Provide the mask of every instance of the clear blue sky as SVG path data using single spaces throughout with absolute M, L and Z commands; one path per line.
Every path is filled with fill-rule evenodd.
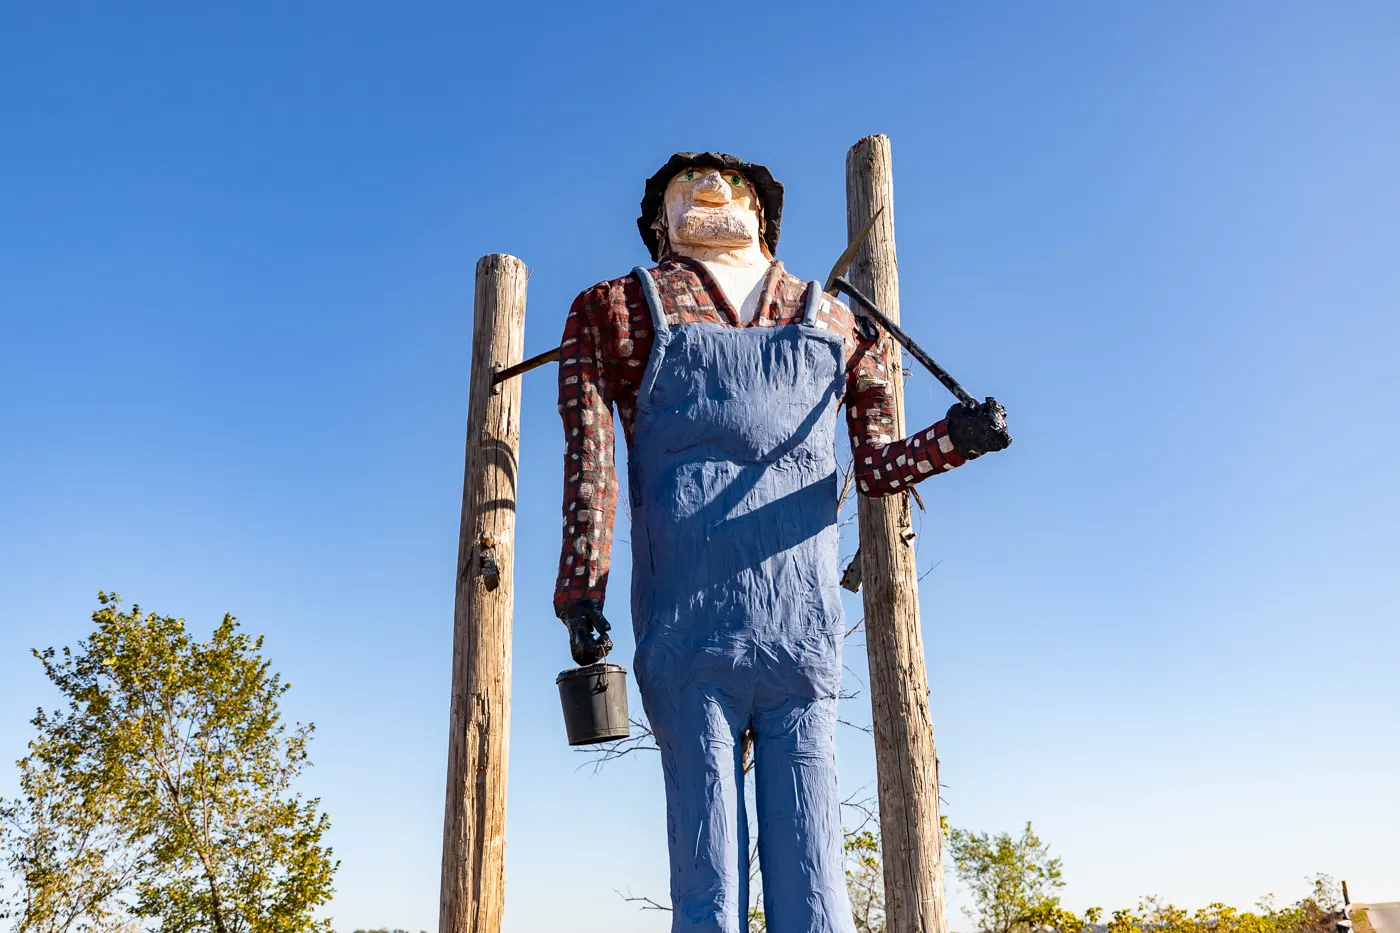
M 1346 877 L 1358 899 L 1400 898 L 1400 582 L 1396 463 L 1400 450 L 1400 7 L 1390 3 L 747 5 L 334 4 L 7 4 L 0 20 L 0 762 L 22 754 L 33 707 L 53 700 L 27 648 L 74 643 L 103 587 L 207 631 L 227 609 L 259 633 L 293 687 L 288 712 L 319 725 L 306 791 L 323 796 L 339 858 L 336 925 L 435 928 L 447 724 L 449 656 L 474 260 L 510 251 L 530 264 L 527 351 L 551 347 L 573 294 L 646 259 L 633 225 L 643 180 L 675 149 L 724 149 L 767 164 L 789 186 L 780 256 L 798 276 L 822 276 L 844 244 L 843 153 L 863 134 L 893 138 L 902 300 L 907 327 L 973 390 L 1005 401 L 1017 440 L 1010 451 L 924 485 L 922 606 L 947 813 L 956 825 L 996 831 L 1031 820 L 1064 858 L 1070 906 L 1122 906 L 1153 892 L 1189 905 L 1299 896 L 1311 871 Z M 594 775 L 564 744 L 552 677 L 571 662 L 549 605 L 558 543 L 561 437 L 548 373 L 525 382 L 508 857 L 509 930 L 658 930 L 666 920 L 622 904 L 613 889 L 665 896 L 664 829 L 657 762 L 628 760 Z M 874 775 L 867 736 L 842 735 L 842 776 L 852 790 Z M 950 399 L 922 374 L 909 388 L 910 421 L 933 422 Z M 626 633 L 625 598 L 611 612 Z

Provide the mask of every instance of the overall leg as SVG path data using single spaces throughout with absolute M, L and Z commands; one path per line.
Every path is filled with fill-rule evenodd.
M 744 802 L 740 736 L 748 721 L 747 711 L 739 713 L 733 700 L 711 685 L 697 684 L 672 693 L 664 682 L 653 689 L 645 705 L 660 748 L 665 779 L 673 918 L 672 933 L 741 933 L 747 929 L 748 891 L 748 836 Z
M 755 712 L 756 749 L 755 767 L 759 846 L 766 915 L 769 933 L 853 933 L 854 925 L 846 886 L 843 839 L 835 757 L 836 698 L 790 699 Z

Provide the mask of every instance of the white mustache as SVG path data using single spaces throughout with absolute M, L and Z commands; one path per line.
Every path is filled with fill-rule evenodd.
M 756 212 L 733 201 L 721 204 L 704 204 L 688 198 L 683 204 L 673 205 L 667 223 L 673 243 L 682 242 L 715 246 L 741 246 L 753 241 L 759 233 L 759 223 Z
M 679 227 L 683 233 L 706 231 L 749 234 L 752 225 L 741 211 L 725 207 L 714 207 L 694 205 L 687 208 L 680 221 Z

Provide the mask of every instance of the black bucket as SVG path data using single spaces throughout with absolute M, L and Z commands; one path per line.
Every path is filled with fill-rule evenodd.
M 630 734 L 626 685 L 626 668 L 606 662 L 562 671 L 556 679 L 562 705 L 569 746 L 580 746 L 628 738 Z

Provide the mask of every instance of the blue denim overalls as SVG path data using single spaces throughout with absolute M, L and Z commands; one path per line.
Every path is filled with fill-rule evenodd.
M 638 395 L 634 438 L 629 454 L 633 563 L 632 610 L 637 647 L 634 665 L 644 705 L 661 750 L 667 799 L 674 933 L 747 931 L 748 841 L 741 734 L 753 729 L 759 850 L 768 928 L 772 933 L 853 933 L 847 894 L 834 747 L 844 617 L 839 597 L 835 430 L 846 379 L 843 339 L 815 325 L 822 289 L 809 285 L 802 324 L 740 327 L 691 322 L 671 329 L 649 272 L 636 269 L 654 322 L 654 345 Z

